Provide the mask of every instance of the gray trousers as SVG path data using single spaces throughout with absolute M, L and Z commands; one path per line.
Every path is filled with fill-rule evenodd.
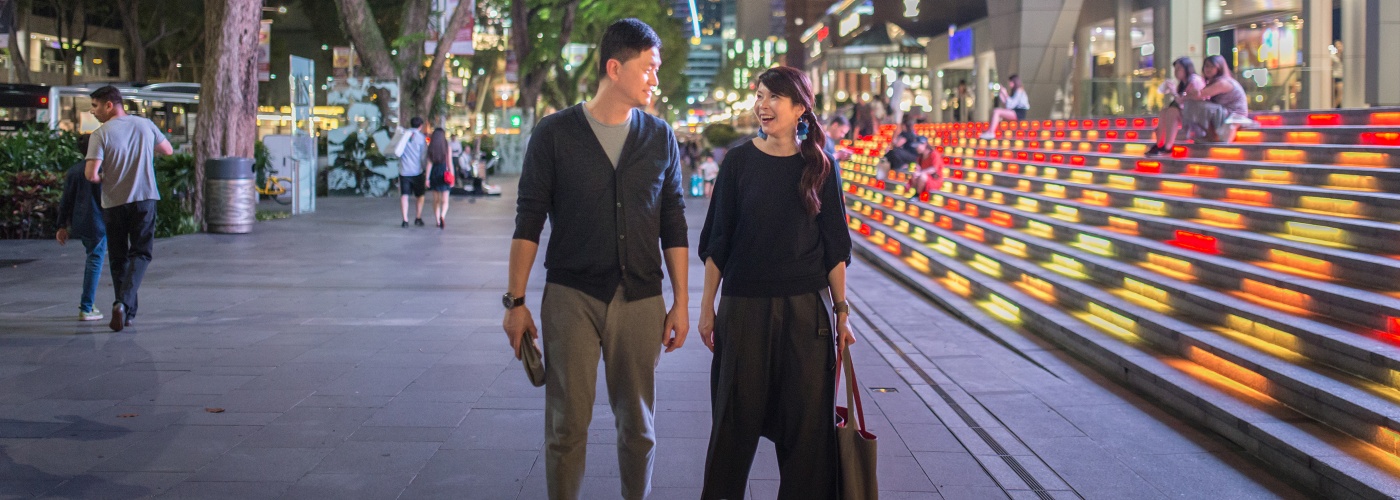
M 545 459 L 549 498 L 555 500 L 578 500 L 585 469 L 586 449 L 595 396 L 598 360 L 601 355 L 604 362 L 608 396 L 615 419 L 622 496 L 627 499 L 642 499 L 649 493 L 655 457 L 655 372 L 661 350 L 666 314 L 664 299 L 660 296 L 627 302 L 620 287 L 610 302 L 605 303 L 582 292 L 565 286 L 548 284 L 544 293 L 541 311 L 543 350 L 546 368 Z

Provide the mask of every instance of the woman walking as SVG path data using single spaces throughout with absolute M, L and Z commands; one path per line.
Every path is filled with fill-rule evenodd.
M 428 158 L 431 164 L 431 171 L 429 176 L 430 188 L 433 193 L 433 203 L 437 224 L 440 229 L 445 229 L 445 220 L 450 200 L 450 190 L 453 185 L 447 178 L 451 157 L 451 151 L 445 129 L 439 127 L 434 130 L 428 148 Z
M 821 151 L 827 137 L 812 110 L 813 95 L 807 75 L 790 67 L 775 67 L 758 76 L 754 111 L 760 123 L 759 137 L 728 152 L 722 165 L 699 243 L 699 254 L 706 267 L 699 332 L 713 354 L 711 381 L 713 423 L 705 469 L 703 499 L 742 499 L 759 437 L 768 437 L 776 446 L 781 478 L 778 499 L 835 499 L 839 493 L 839 465 L 833 414 L 836 348 L 855 342 L 847 323 L 845 275 L 852 249 L 834 160 Z M 717 291 L 721 296 L 717 313 L 713 304 Z M 825 305 L 827 292 L 835 307 Z

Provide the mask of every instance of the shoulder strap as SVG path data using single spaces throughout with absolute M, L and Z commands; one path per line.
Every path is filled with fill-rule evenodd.
M 863 432 L 867 430 L 860 393 L 856 388 L 858 384 L 848 348 L 838 352 L 837 363 L 839 367 L 836 376 L 836 387 L 840 387 L 841 377 L 841 372 L 844 371 L 847 377 L 846 392 L 848 424 L 850 419 L 856 420 L 858 430 Z

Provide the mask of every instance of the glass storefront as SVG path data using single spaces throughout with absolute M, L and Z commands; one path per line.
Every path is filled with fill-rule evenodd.
M 1079 105 L 1081 113 L 1090 115 L 1151 114 L 1161 109 L 1163 97 L 1155 91 L 1162 79 L 1157 70 L 1158 64 L 1154 36 L 1154 9 L 1143 9 L 1131 13 L 1129 19 L 1131 52 L 1122 55 L 1118 53 L 1119 35 L 1114 19 L 1106 19 L 1084 28 L 1085 34 L 1079 39 L 1088 41 L 1089 78 L 1079 86 Z M 1120 56 L 1129 58 L 1129 75 L 1120 77 L 1118 65 Z M 1162 60 L 1161 65 L 1170 64 Z

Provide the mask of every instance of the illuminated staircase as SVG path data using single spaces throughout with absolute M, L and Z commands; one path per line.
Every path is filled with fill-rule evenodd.
M 1005 123 L 993 141 L 976 139 L 986 124 L 931 124 L 915 130 L 945 150 L 947 175 L 941 191 L 913 199 L 899 172 L 877 180 L 874 166 L 887 141 L 856 142 L 857 155 L 843 165 L 851 228 L 863 235 L 856 246 L 871 260 L 954 311 L 976 304 L 980 312 L 967 319 L 989 318 L 1040 335 L 1189 420 L 1220 433 L 1295 483 L 1331 498 L 1389 498 L 1400 496 L 1400 205 L 1400 155 L 1400 109 L 1265 113 L 1260 128 L 1244 131 L 1229 145 L 1185 144 L 1160 159 L 1141 157 L 1152 141 L 1154 117 Z

